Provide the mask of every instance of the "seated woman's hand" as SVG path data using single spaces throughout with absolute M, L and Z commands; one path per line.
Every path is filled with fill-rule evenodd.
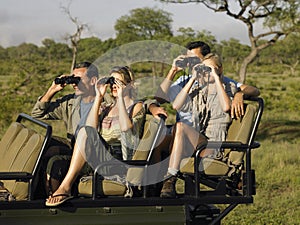
M 95 85 L 95 89 L 96 95 L 97 96 L 103 97 L 106 92 L 106 90 L 109 84 L 107 84 L 99 82 L 101 79 L 98 79 Z

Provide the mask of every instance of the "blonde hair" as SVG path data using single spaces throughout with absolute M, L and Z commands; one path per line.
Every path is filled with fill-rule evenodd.
M 214 61 L 212 62 L 215 62 L 218 67 L 222 67 L 222 61 L 220 57 L 218 57 L 220 56 L 214 53 L 210 53 L 206 55 L 203 59 L 203 61 L 206 60 L 210 59 Z
M 115 73 L 119 73 L 123 78 L 126 83 L 130 83 L 130 82 L 134 81 L 134 75 L 131 69 L 127 66 L 117 66 L 113 67 L 110 73 L 110 74 Z
M 221 75 L 223 70 L 221 57 L 218 57 L 220 56 L 214 53 L 210 53 L 208 54 L 204 57 L 203 61 L 208 60 L 210 60 L 215 63 L 218 68 L 218 74 Z
M 114 66 L 110 72 L 110 74 L 115 73 L 117 73 L 121 75 L 126 83 L 131 85 L 130 93 L 130 97 L 134 99 L 135 99 L 137 95 L 136 92 L 134 84 L 134 74 L 130 67 L 126 66 Z

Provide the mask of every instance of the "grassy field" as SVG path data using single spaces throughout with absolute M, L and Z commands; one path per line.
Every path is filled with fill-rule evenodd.
M 223 224 L 255 224 L 259 225 L 264 224 L 268 225 L 271 224 L 277 225 L 286 224 L 299 224 L 300 218 L 300 176 L 299 165 L 300 161 L 299 156 L 299 141 L 292 143 L 283 140 L 281 141 L 263 140 L 261 143 L 261 148 L 254 151 L 253 154 L 253 167 L 256 171 L 257 193 L 254 199 L 254 204 L 248 205 L 241 205 L 236 208 L 224 219 Z
M 264 75 L 249 76 L 249 82 L 257 84 L 261 91 L 261 95 L 265 100 L 265 108 L 264 112 L 257 136 L 257 140 L 261 143 L 261 148 L 253 150 L 252 159 L 252 165 L 256 172 L 257 189 L 257 193 L 254 198 L 254 204 L 248 205 L 241 205 L 236 208 L 224 219 L 222 224 L 231 224 L 284 225 L 295 225 L 300 223 L 300 147 L 300 121 L 299 104 L 300 76 L 291 76 L 287 74 L 277 75 L 268 74 Z

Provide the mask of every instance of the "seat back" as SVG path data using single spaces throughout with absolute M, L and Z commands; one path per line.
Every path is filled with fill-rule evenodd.
M 246 104 L 245 105 L 245 113 L 243 117 L 239 118 L 233 119 L 232 123 L 229 128 L 227 136 L 226 141 L 230 142 L 231 141 L 236 141 L 241 142 L 241 143 L 250 145 L 253 143 L 256 130 L 257 130 L 258 122 L 257 120 L 260 115 L 258 114 L 259 112 L 260 107 L 259 102 L 253 101 Z M 236 148 L 233 152 L 229 149 L 225 149 L 225 157 L 228 157 L 229 162 L 233 165 L 237 166 L 242 164 L 244 159 L 245 151 L 237 151 Z
M 243 117 L 241 118 L 233 119 L 232 123 L 229 128 L 227 136 L 226 141 L 238 141 L 244 144 L 250 144 L 251 140 L 250 139 L 254 124 L 256 115 L 257 113 L 258 106 L 253 104 L 246 104 L 245 107 L 245 113 Z M 228 155 L 228 158 L 230 162 L 234 165 L 239 165 L 242 163 L 245 153 L 245 151 L 231 151 L 227 148 L 225 151 L 225 156 Z
M 153 153 L 153 152 L 158 143 L 162 126 L 160 125 L 164 124 L 164 123 L 163 119 L 160 120 L 152 116 L 148 115 L 144 125 L 144 132 L 139 144 L 133 156 L 132 160 L 147 160 L 149 164 L 152 157 Z M 130 184 L 136 185 L 140 185 L 144 176 L 145 167 L 143 166 L 141 167 L 133 167 L 128 169 L 126 179 Z
M 251 100 L 247 100 L 245 106 L 245 113 L 243 117 L 234 119 L 229 127 L 226 142 L 240 142 L 249 146 L 254 142 L 254 138 L 259 124 L 262 113 L 263 107 L 263 100 L 260 98 L 254 98 Z M 223 175 L 230 175 L 234 172 L 236 172 L 237 167 L 242 166 L 245 154 L 245 149 L 228 149 L 224 149 L 224 157 L 216 159 L 210 157 L 206 157 L 201 160 L 201 170 L 204 174 L 209 175 L 214 175 L 218 176 Z M 194 157 L 182 159 L 181 166 L 181 172 L 186 173 L 194 173 Z M 210 144 L 208 141 L 208 145 Z
M 0 181 L 16 200 L 27 200 L 31 198 L 34 183 L 34 179 L 38 179 L 36 175 L 41 155 L 51 134 L 51 127 L 41 122 L 36 120 L 25 114 L 20 114 L 16 122 L 11 124 L 2 138 L 0 144 Z M 41 134 L 35 130 L 28 128 L 20 122 L 25 119 L 34 123 L 43 124 L 47 131 L 46 134 Z
M 10 164 L 12 160 L 8 159 L 14 157 L 10 150 L 10 149 L 15 148 L 16 148 L 17 142 L 20 146 L 19 141 L 16 141 L 16 138 L 22 128 L 24 128 L 25 127 L 21 124 L 17 122 L 14 122 L 10 124 L 10 125 L 3 136 L 0 142 L 0 154 L 1 156 L 0 161 L 1 159 L 0 168 L 0 172 L 4 172 L 8 170 L 6 169 L 9 168 L 9 162 Z M 16 146 L 11 146 L 12 144 Z
M 149 164 L 158 141 L 164 124 L 164 119 L 158 119 L 150 115 L 146 115 L 146 119 L 144 124 L 144 128 L 143 135 L 135 152 L 133 156 L 132 161 L 139 160 L 147 161 L 146 165 Z M 125 194 L 126 188 L 125 184 L 112 180 L 101 180 L 101 185 L 97 185 L 97 193 L 104 195 L 110 196 L 114 195 L 121 196 Z M 145 170 L 145 166 L 139 166 L 137 167 L 133 166 L 128 168 L 126 176 L 126 181 L 133 185 L 140 185 L 144 178 Z M 92 184 L 93 180 L 89 177 L 83 177 L 80 181 L 78 187 L 79 194 L 83 196 L 92 197 Z

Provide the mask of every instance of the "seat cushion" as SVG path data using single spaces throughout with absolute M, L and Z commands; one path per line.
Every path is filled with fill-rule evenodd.
M 200 161 L 199 171 L 204 172 L 204 174 L 209 175 L 215 175 L 222 176 L 227 174 L 229 170 L 229 168 L 226 163 L 222 162 L 223 161 L 216 160 L 212 158 L 202 158 L 201 163 Z M 193 158 L 189 157 L 191 158 L 186 158 L 181 161 L 180 170 L 182 173 L 186 173 L 193 174 L 194 172 L 194 158 Z
M 11 154 L 6 156 L 11 160 L 9 163 L 10 164 L 8 172 L 25 172 L 32 173 L 41 149 L 43 138 L 40 134 L 34 133 L 25 128 L 19 132 L 19 133 L 16 139 L 15 138 L 16 143 L 12 143 L 11 147 L 20 147 L 11 149 Z M 16 200 L 26 200 L 28 197 L 28 192 L 29 184 L 26 182 L 17 182 L 13 180 L 2 180 L 4 185 L 12 194 Z
M 13 122 L 6 131 L 2 138 L 0 142 L 0 154 L 2 159 L 6 159 L 5 160 L 1 160 L 0 167 L 0 172 L 6 172 L 10 164 L 9 163 L 9 159 L 5 158 L 8 156 L 5 155 L 12 155 L 8 157 L 12 157 L 13 157 L 10 147 L 15 140 L 16 140 L 16 136 L 18 135 L 20 131 L 23 127 L 23 125 L 17 122 Z
M 107 180 L 106 179 L 102 180 L 98 187 L 99 187 L 97 193 L 99 193 L 101 195 L 117 196 L 121 196 L 125 194 L 126 190 L 126 185 L 123 184 L 119 182 L 111 180 Z M 78 191 L 80 194 L 80 196 L 91 197 L 92 195 L 92 176 L 81 177 L 78 187 Z

